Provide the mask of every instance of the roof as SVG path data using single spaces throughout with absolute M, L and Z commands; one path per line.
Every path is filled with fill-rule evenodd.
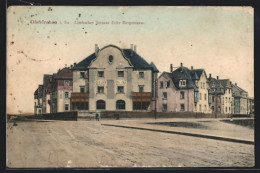
M 72 70 L 68 67 L 66 67 L 60 70 L 55 74 L 53 74 L 53 77 L 56 79 L 60 79 L 71 78 L 72 80 L 73 74 Z
M 44 75 L 43 80 L 43 84 L 44 88 L 48 94 L 50 91 L 50 89 L 51 85 L 50 80 L 52 76 L 53 75 L 45 74 Z
M 43 95 L 43 85 L 39 85 L 38 88 L 38 95 L 40 99 Z
M 232 88 L 232 96 L 235 97 L 243 97 L 242 93 L 243 95 L 243 93 L 247 93 L 247 92 L 238 86 L 233 84 L 231 84 Z
M 196 92 L 198 90 L 198 88 L 195 84 L 195 80 L 194 82 L 192 74 L 188 68 L 182 66 L 182 67 L 177 68 L 176 70 L 171 73 L 167 73 L 172 80 L 174 84 L 177 89 L 195 89 Z M 184 87 L 180 87 L 179 85 L 179 81 L 183 79 L 186 79 L 186 86 Z
M 231 87 L 229 79 L 220 79 L 218 80 L 224 88 L 224 89 L 228 88 L 232 88 Z
M 151 69 L 155 72 L 159 72 L 159 71 L 155 65 L 156 64 L 152 63 L 148 64 L 147 61 L 134 51 L 131 49 L 121 49 L 116 46 L 112 45 L 108 45 L 101 49 L 101 51 L 105 48 L 110 46 L 118 48 L 122 53 L 124 57 L 128 59 L 132 65 L 133 65 L 134 69 Z M 89 67 L 91 63 L 96 57 L 95 53 L 93 53 L 77 64 L 75 65 L 73 69 L 81 69 Z
M 193 80 L 199 80 L 204 70 L 205 69 L 193 69 L 195 70 L 190 70 L 190 72 L 192 76 Z
M 224 88 L 221 83 L 217 79 L 210 77 L 209 79 L 208 77 L 208 82 L 210 90 L 209 88 L 209 94 L 224 94 Z

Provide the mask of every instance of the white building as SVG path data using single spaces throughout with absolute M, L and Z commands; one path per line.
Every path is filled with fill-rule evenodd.
M 153 63 L 148 64 L 143 58 L 136 53 L 136 46 L 131 45 L 131 49 L 122 49 L 113 45 L 106 46 L 99 50 L 98 46 L 95 44 L 95 52 L 77 64 L 74 65 L 73 70 L 73 92 L 71 96 L 72 110 L 87 110 L 91 112 L 100 111 L 134 111 L 132 110 L 141 111 L 151 111 L 152 99 L 155 98 L 155 80 L 157 77 L 157 73 L 159 72 Z

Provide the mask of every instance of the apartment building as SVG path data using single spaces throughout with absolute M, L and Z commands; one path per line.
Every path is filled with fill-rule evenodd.
M 237 85 L 237 83 L 231 85 L 232 87 L 232 95 L 234 98 L 234 114 L 249 114 L 250 112 L 250 105 L 248 95 L 248 93 Z
M 96 43 L 95 48 L 95 52 L 90 55 L 78 63 L 73 66 L 73 91 L 71 96 L 72 110 L 99 111 L 151 111 L 152 107 L 152 99 L 155 99 L 155 81 L 157 77 L 158 70 L 153 63 L 149 63 L 136 52 L 136 46 L 131 44 L 131 49 L 122 49 L 114 45 L 108 45 L 100 49 Z
M 38 87 L 34 93 L 34 114 L 37 115 L 42 114 L 43 100 L 42 102 L 43 92 L 43 85 L 38 85 Z

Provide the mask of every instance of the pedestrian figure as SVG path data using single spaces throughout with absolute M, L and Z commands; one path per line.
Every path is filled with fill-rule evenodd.
M 100 121 L 99 120 L 99 115 L 100 114 L 96 113 L 96 120 Z

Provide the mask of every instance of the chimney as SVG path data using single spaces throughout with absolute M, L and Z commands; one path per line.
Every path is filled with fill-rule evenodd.
M 211 79 L 211 72 L 209 75 L 209 79 Z
M 95 44 L 95 55 L 96 57 L 99 51 L 99 49 L 98 44 Z
M 217 76 L 217 80 L 219 80 L 219 76 Z
M 72 70 L 73 66 L 73 65 L 71 65 L 70 67 Z
M 191 66 L 191 70 L 193 70 L 193 66 Z
M 170 64 L 170 72 L 173 72 L 173 66 L 174 65 Z
M 77 63 L 74 63 L 74 67 L 75 67 Z
M 136 52 L 136 45 L 134 45 L 134 52 Z
M 182 62 L 180 63 L 181 67 L 183 67 L 183 63 Z
M 237 83 L 234 84 L 237 86 Z
M 133 44 L 131 44 L 131 50 L 133 50 Z

